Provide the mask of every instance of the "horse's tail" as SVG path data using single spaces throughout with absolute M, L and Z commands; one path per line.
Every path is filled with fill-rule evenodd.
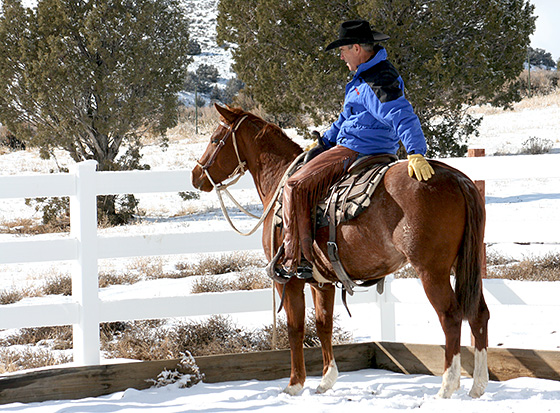
M 466 177 L 461 175 L 459 178 L 459 184 L 465 200 L 466 220 L 462 243 L 458 253 L 455 271 L 456 278 L 455 285 L 455 293 L 464 318 L 472 318 L 477 312 L 482 292 L 482 272 L 484 257 L 484 241 L 485 215 L 484 200 L 476 187 L 472 181 Z

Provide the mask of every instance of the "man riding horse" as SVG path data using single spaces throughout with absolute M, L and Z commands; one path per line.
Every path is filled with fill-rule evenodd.
M 326 47 L 327 51 L 336 48 L 340 49 L 340 58 L 345 61 L 350 71 L 355 71 L 353 78 L 347 85 L 343 110 L 339 117 L 318 141 L 318 146 L 312 149 L 314 157 L 287 180 L 283 194 L 284 254 L 281 268 L 274 269 L 280 276 L 289 276 L 310 273 L 313 260 L 311 211 L 318 201 L 326 196 L 330 186 L 344 175 L 351 164 L 361 156 L 384 154 L 396 155 L 401 140 L 408 154 L 408 172 L 411 177 L 415 176 L 419 181 L 430 179 L 435 172 L 424 157 L 426 150 L 426 141 L 419 121 L 410 103 L 404 96 L 404 83 L 396 69 L 387 59 L 387 51 L 377 43 L 386 40 L 390 37 L 372 29 L 365 20 L 351 20 L 341 24 L 339 38 Z

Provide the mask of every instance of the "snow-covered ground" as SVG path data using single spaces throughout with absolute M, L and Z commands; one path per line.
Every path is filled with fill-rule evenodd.
M 467 394 L 471 381 L 464 378 L 462 388 L 450 401 L 434 400 L 441 379 L 427 376 L 407 376 L 376 370 L 365 370 L 359 372 L 343 373 L 332 391 L 320 396 L 313 393 L 319 379 L 310 377 L 301 397 L 289 397 L 281 393 L 288 379 L 266 382 L 253 381 L 216 384 L 199 384 L 190 389 L 180 389 L 174 386 L 141 391 L 130 390 L 105 397 L 68 402 L 61 401 L 27 405 L 11 404 L 0 408 L 7 411 L 59 411 L 74 412 L 123 410 L 184 411 L 281 411 L 291 408 L 308 408 L 318 411 L 333 411 L 342 409 L 373 410 L 387 412 L 420 407 L 429 412 L 450 411 L 487 411 L 504 412 L 555 411 L 560 401 L 560 383 L 534 379 L 519 379 L 501 383 L 490 383 L 488 391 L 481 400 L 470 400 Z M 539 233 L 550 240 L 550 229 L 558 226 L 557 212 L 560 208 L 560 179 L 540 179 L 488 181 L 486 185 L 488 220 L 488 230 L 498 234 L 510 231 L 513 226 Z M 120 232 L 141 233 L 193 231 L 201 227 L 224 229 L 228 228 L 217 208 L 215 194 L 203 194 L 199 201 L 183 201 L 175 194 L 151 194 L 140 196 L 140 206 L 147 214 L 140 224 L 99 230 L 105 234 Z M 531 135 L 553 140 L 553 155 L 536 155 L 542 162 L 560 157 L 559 125 L 550 119 L 560 119 L 560 108 L 557 103 L 543 107 L 485 114 L 481 136 L 472 146 L 485 148 L 490 156 L 494 149 L 510 145 L 514 153 Z M 544 307 L 528 311 L 523 307 L 496 308 L 491 305 L 490 346 L 497 346 L 559 350 L 560 319 L 556 308 Z M 397 308 L 397 341 L 442 344 L 443 334 L 431 306 L 417 307 L 403 305 Z M 144 158 L 155 170 L 191 168 L 203 149 L 205 143 L 190 143 L 186 139 L 173 141 L 164 155 L 157 145 L 144 148 Z M 100 291 L 103 299 L 120 296 L 172 295 L 177 290 L 189 291 L 191 279 L 146 281 L 130 286 L 114 286 Z M 64 271 L 65 263 L 46 263 L 33 265 L 9 265 L 0 269 L 0 281 L 4 287 L 38 283 L 48 274 Z M 34 173 L 48 172 L 54 165 L 53 161 L 40 161 L 35 151 L 9 153 L 0 156 L 1 174 Z M 351 305 L 352 319 L 339 309 L 339 325 L 352 333 L 355 341 L 368 341 L 375 337 L 377 329 L 372 323 L 367 305 Z M 490 252 L 495 251 L 518 258 L 529 255 L 540 255 L 559 250 L 554 244 L 520 245 L 506 242 L 487 246 Z M 5 200 L 0 202 L 2 220 L 8 221 L 37 215 L 21 200 Z M 271 323 L 270 314 L 239 314 L 234 321 L 248 325 Z M 248 189 L 235 192 L 241 201 L 256 211 L 261 210 L 256 194 Z M 124 260 L 102 260 L 99 271 L 120 271 L 135 259 Z M 157 258 L 163 269 L 172 268 L 175 262 L 193 257 L 173 256 Z M 541 284 L 548 290 L 560 290 L 560 281 Z M 528 220 L 535 221 L 535 226 L 520 226 L 516 224 Z M 60 154 L 58 164 L 70 164 L 69 160 Z M 462 344 L 468 344 L 468 330 L 466 326 Z M 200 208 L 202 212 L 184 215 L 194 208 Z M 11 235 L 1 235 L 0 240 L 6 240 Z M 251 221 L 247 220 L 241 224 L 249 227 Z M 525 234 L 513 231 L 522 239 Z M 526 117 L 526 122 L 513 122 Z
M 287 380 L 234 382 L 210 384 L 200 383 L 188 389 L 180 389 L 175 385 L 141 391 L 130 389 L 107 396 L 80 400 L 47 402 L 24 405 L 19 403 L 0 406 L 2 412 L 78 413 L 97 412 L 153 412 L 164 413 L 187 412 L 305 412 L 371 412 L 382 413 L 412 411 L 416 410 L 429 413 L 534 413 L 557 412 L 560 404 L 560 382 L 546 380 L 523 378 L 502 382 L 490 382 L 486 393 L 479 399 L 473 400 L 466 394 L 473 380 L 462 378 L 463 387 L 450 400 L 435 399 L 442 378 L 422 375 L 405 375 L 379 370 L 369 369 L 342 374 L 333 389 L 324 394 L 315 394 L 314 390 L 321 381 L 316 377 L 308 377 L 308 384 L 301 395 L 292 397 L 282 393 L 282 389 L 287 385 Z
M 485 395 L 480 400 L 472 400 L 467 395 L 473 380 L 464 377 L 461 389 L 449 400 L 434 399 L 442 378 L 419 375 L 406 376 L 385 371 L 369 369 L 357 372 L 342 373 L 334 389 L 322 395 L 313 394 L 320 378 L 310 377 L 301 396 L 291 397 L 281 393 L 288 380 L 238 382 L 211 384 L 200 383 L 189 389 L 180 389 L 176 385 L 140 391 L 131 389 L 108 396 L 71 401 L 0 405 L 0 410 L 8 412 L 107 412 L 111 411 L 204 412 L 286 411 L 296 409 L 321 412 L 356 411 L 394 412 L 419 408 L 427 412 L 506 412 L 527 413 L 560 411 L 560 382 L 523 378 L 502 382 L 491 382 Z M 543 238 L 551 239 L 551 232 L 560 227 L 560 179 L 493 180 L 486 183 L 488 231 L 494 234 L 513 234 L 521 240 L 530 231 L 542 234 Z M 552 155 L 537 155 L 543 160 L 560 153 L 560 94 L 545 98 L 535 98 L 515 105 L 514 110 L 505 112 L 486 108 L 475 108 L 474 113 L 484 115 L 480 136 L 470 142 L 470 147 L 485 148 L 487 155 L 516 153 L 529 138 L 549 139 L 553 144 Z M 99 230 L 104 235 L 124 232 L 131 234 L 196 231 L 202 227 L 222 230 L 229 228 L 219 213 L 215 194 L 202 194 L 199 201 L 184 201 L 176 194 L 148 194 L 139 196 L 143 219 L 138 224 Z M 490 345 L 555 350 L 560 348 L 560 315 L 555 307 L 536 308 L 530 313 L 523 307 L 496 308 L 491 305 Z M 404 305 L 397 308 L 397 341 L 442 344 L 443 335 L 435 314 L 429 305 L 422 307 Z M 204 13 L 193 17 L 193 23 L 205 52 L 196 59 L 191 71 L 201 62 L 219 67 L 222 84 L 231 77 L 228 51 L 204 40 L 207 36 L 204 29 L 214 29 L 216 0 L 184 0 L 204 9 Z M 166 153 L 156 144 L 143 148 L 143 161 L 156 170 L 192 168 L 206 143 L 193 143 L 185 138 L 172 140 Z M 73 162 L 64 154 L 58 151 L 56 160 L 40 160 L 36 150 L 0 154 L 0 175 L 47 173 Z M 70 271 L 68 263 L 46 263 L 29 265 L 14 264 L 0 267 L 0 290 L 40 283 L 45 277 Z M 100 293 L 103 299 L 127 296 L 172 295 L 177 291 L 190 291 L 191 279 L 144 281 L 132 286 L 115 286 L 104 289 Z M 352 333 L 355 341 L 370 341 L 376 333 L 367 305 L 353 305 L 350 297 L 351 319 L 339 308 L 339 325 Z M 164 271 L 173 269 L 176 262 L 197 259 L 191 256 L 170 256 L 151 259 L 102 260 L 99 264 L 100 272 L 117 272 L 134 265 L 158 264 Z M 519 257 L 558 252 L 559 246 L 552 244 L 521 245 L 504 242 L 487 246 L 489 251 Z M 0 200 L 0 224 L 26 218 L 37 219 L 39 215 L 22 200 Z M 270 324 L 271 314 L 240 314 L 235 320 L 245 325 Z M 262 209 L 254 191 L 242 190 L 234 192 L 243 203 L 258 212 Z M 557 290 L 560 296 L 560 281 L 542 284 L 548 291 Z M 4 241 L 14 236 L 0 234 L 0 240 Z M 287 131 L 296 141 L 302 142 L 292 131 Z M 249 220 L 243 220 L 241 226 L 251 226 Z

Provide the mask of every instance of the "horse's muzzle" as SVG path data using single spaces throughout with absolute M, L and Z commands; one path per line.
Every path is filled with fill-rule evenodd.
M 191 177 L 192 185 L 197 189 L 204 192 L 208 192 L 212 191 L 213 187 L 212 185 L 206 177 L 201 167 L 198 165 L 192 170 Z

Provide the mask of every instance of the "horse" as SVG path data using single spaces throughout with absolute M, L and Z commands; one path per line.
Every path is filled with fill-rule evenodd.
M 437 397 L 448 398 L 460 387 L 460 337 L 462 322 L 465 318 L 471 327 L 471 341 L 475 348 L 473 380 L 470 396 L 476 398 L 483 394 L 488 383 L 487 351 L 489 311 L 483 296 L 482 269 L 484 250 L 485 207 L 483 199 L 473 182 L 461 172 L 441 162 L 429 160 L 436 174 L 427 181 L 419 181 L 407 174 L 407 161 L 400 161 L 389 168 L 373 194 L 370 206 L 360 215 L 336 227 L 340 260 L 352 281 L 377 280 L 396 271 L 408 262 L 419 276 L 426 294 L 438 317 L 445 335 L 444 373 Z M 214 105 L 220 115 L 220 123 L 211 136 L 208 146 L 192 171 L 192 185 L 206 193 L 225 185 L 247 169 L 252 176 L 264 209 L 261 220 L 264 224 L 262 243 L 266 257 L 270 262 L 282 243 L 282 232 L 273 223 L 273 209 L 288 168 L 304 151 L 277 126 L 241 109 Z M 316 327 L 322 350 L 323 373 L 317 392 L 322 393 L 332 388 L 338 375 L 332 344 L 333 314 L 336 276 L 327 254 L 328 228 L 318 228 L 316 232 L 313 247 L 315 268 L 326 282 L 309 282 L 314 303 Z M 282 305 L 286 314 L 291 358 L 290 384 L 283 391 L 294 396 L 302 391 L 306 377 L 303 348 L 305 317 L 304 287 L 307 281 L 292 276 L 283 286 L 275 282 L 276 289 L 285 296 Z M 451 271 L 455 274 L 455 288 L 451 283 Z

